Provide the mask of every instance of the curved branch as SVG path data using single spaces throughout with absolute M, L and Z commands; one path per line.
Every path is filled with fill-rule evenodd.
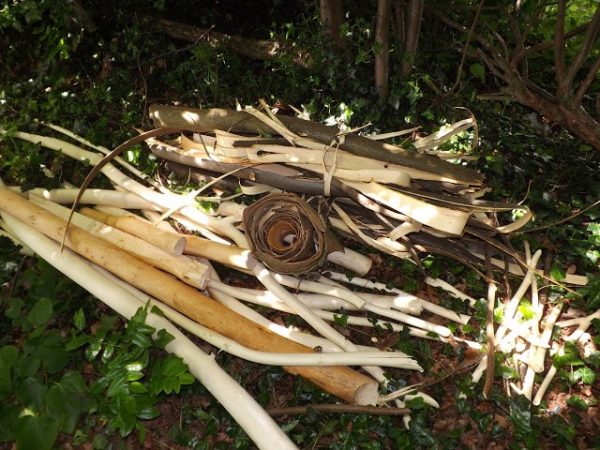
M 552 48 L 555 44 L 555 39 L 549 41 L 545 41 L 531 46 L 515 54 L 511 62 L 515 65 L 519 63 L 523 58 L 526 58 L 536 53 L 540 53 L 544 51 Z M 590 22 L 588 22 L 564 34 L 565 40 L 576 36 L 584 32 L 589 28 Z
M 451 90 L 454 91 L 457 87 L 459 83 L 462 76 L 463 67 L 467 56 L 467 50 L 470 44 L 475 27 L 477 23 L 485 0 L 481 0 L 478 7 L 467 37 L 460 63 L 459 65 L 455 82 Z
M 591 67 L 586 76 L 579 85 L 576 93 L 575 100 L 580 103 L 582 100 L 584 95 L 590 88 L 600 69 L 600 56 L 594 63 Z
M 508 14 L 509 24 L 514 35 L 516 41 L 515 45 L 515 49 L 513 57 L 510 61 L 511 68 L 516 69 L 520 62 L 514 60 L 514 54 L 524 51 L 525 45 L 525 40 L 524 36 L 521 32 L 520 28 L 516 19 L 512 14 Z M 522 71 L 520 72 L 524 78 L 528 78 L 528 63 L 527 58 L 524 58 Z

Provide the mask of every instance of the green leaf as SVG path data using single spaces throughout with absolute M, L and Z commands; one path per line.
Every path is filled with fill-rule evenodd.
M 8 403 L 0 403 L 0 442 L 4 442 L 13 441 L 15 438 L 15 431 L 17 424 L 19 418 L 20 408 L 15 405 Z
M 18 361 L 18 352 L 17 348 L 11 345 L 8 345 L 0 348 L 0 399 L 5 396 L 11 393 L 13 384 L 12 383 L 12 373 L 11 369 Z
M 13 320 L 19 319 L 22 315 L 22 309 L 25 304 L 24 301 L 18 298 L 11 299 L 9 304 L 5 311 L 5 315 L 9 318 Z
M 596 378 L 595 372 L 591 369 L 586 366 L 578 369 L 574 372 L 574 380 L 581 380 L 585 384 L 592 385 Z
M 73 322 L 76 328 L 80 331 L 84 329 L 86 324 L 85 315 L 85 314 L 82 308 L 79 308 L 76 312 L 73 317 Z
M 113 397 L 119 395 L 126 394 L 128 393 L 127 378 L 127 373 L 125 370 L 121 370 L 114 375 L 111 380 L 107 393 L 107 397 Z
M 18 361 L 18 348 L 12 345 L 7 345 L 0 348 L 0 365 L 3 364 L 9 368 L 13 367 Z
M 53 315 L 53 303 L 51 299 L 47 298 L 42 298 L 38 300 L 32 308 L 27 317 L 27 319 L 32 325 L 37 326 L 45 324 Z
M 89 336 L 85 335 L 81 334 L 83 335 L 79 335 L 75 336 L 69 341 L 65 344 L 65 351 L 70 352 L 79 348 L 90 342 L 90 340 Z
M 165 330 L 161 329 L 162 330 L 159 330 L 155 339 L 154 340 L 154 344 L 158 347 L 164 349 L 166 346 L 168 344 L 175 338 Z
M 58 435 L 59 431 L 58 423 L 54 418 L 46 416 L 25 416 L 20 418 L 17 424 L 15 433 L 16 437 L 17 448 L 21 450 L 42 450 L 51 449 Z
M 18 361 L 14 368 L 14 374 L 15 378 L 22 378 L 30 376 L 34 376 L 38 371 L 41 365 L 41 360 L 33 355 L 24 355 Z
M 522 316 L 525 321 L 529 320 L 535 317 L 536 313 L 531 303 L 532 302 L 530 302 L 526 300 L 522 300 L 519 305 L 518 309 Z
M 149 391 L 148 390 L 146 386 L 146 385 L 138 381 L 134 381 L 129 384 L 129 389 L 131 393 L 136 394 L 143 394 Z
M 423 399 L 422 397 L 418 396 L 407 401 L 406 404 L 407 407 L 413 410 L 419 410 L 425 408 L 426 404 Z
M 79 419 L 82 413 L 86 412 L 89 404 L 85 382 L 81 374 L 74 372 L 68 372 L 62 378 L 60 382 L 50 387 L 45 397 L 49 415 L 57 419 L 60 425 L 60 430 L 70 434 L 74 432 Z
M 142 409 L 138 411 L 137 416 L 140 419 L 147 420 L 151 420 L 156 418 L 160 416 L 160 411 L 157 407 L 153 406 L 149 406 Z
M 576 347 L 571 343 L 566 343 L 563 355 L 557 354 L 553 355 L 553 364 L 558 368 L 565 366 L 572 366 L 583 365 L 584 363 L 580 358 Z
M 477 78 L 479 78 L 482 83 L 485 83 L 485 66 L 479 63 L 474 63 L 469 66 L 469 70 L 472 75 Z
M 553 265 L 551 268 L 550 273 L 551 276 L 554 280 L 559 281 L 563 280 L 565 278 L 566 274 L 564 270 L 561 266 L 557 265 Z
M 519 438 L 524 439 L 531 431 L 531 413 L 530 408 L 531 406 L 529 402 L 523 395 L 510 399 L 510 414 L 509 416 L 515 428 Z
M 588 283 L 577 292 L 584 296 L 585 305 L 586 309 L 590 311 L 595 310 L 600 308 L 600 276 L 596 275 L 592 275 L 588 277 Z
M 576 395 L 572 395 L 567 401 L 567 405 L 575 406 L 582 409 L 587 409 L 588 405 L 585 400 L 580 397 Z
M 346 327 L 348 319 L 348 315 L 346 314 L 334 314 L 334 323 L 337 325 Z
M 5 365 L 0 362 L 0 400 L 12 392 L 13 386 L 11 372 L 11 368 Z
M 41 411 L 44 404 L 44 397 L 47 391 L 47 386 L 38 379 L 34 377 L 28 377 L 18 384 L 18 386 L 15 386 L 16 394 L 20 401 L 24 406 L 32 409 L 37 412 Z

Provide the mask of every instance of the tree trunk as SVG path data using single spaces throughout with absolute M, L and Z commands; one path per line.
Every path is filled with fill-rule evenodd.
M 405 46 L 402 59 L 403 61 L 400 67 L 400 74 L 402 78 L 406 78 L 412 71 L 414 61 L 416 57 L 420 32 L 422 15 L 423 11 L 424 0 L 409 0 L 407 6 L 408 12 L 406 16 L 407 21 L 406 25 L 405 40 Z
M 378 0 L 375 41 L 376 43 L 375 66 L 375 86 L 378 91 L 380 99 L 387 98 L 389 91 L 389 30 L 391 7 L 391 0 Z
M 333 42 L 336 46 L 340 47 L 342 44 L 342 39 L 340 31 L 343 20 L 343 0 L 320 0 L 320 18 L 322 26 L 324 27 L 325 33 Z

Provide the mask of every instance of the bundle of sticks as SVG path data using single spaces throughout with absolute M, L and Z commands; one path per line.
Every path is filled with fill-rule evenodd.
M 422 371 L 417 361 L 400 351 L 356 344 L 329 323 L 342 315 L 350 326 L 382 327 L 394 332 L 406 328 L 412 336 L 467 345 L 480 350 L 482 345 L 454 335 L 444 321 L 465 325 L 471 318 L 422 298 L 363 277 L 371 270 L 372 259 L 343 245 L 340 236 L 356 239 L 381 251 L 418 262 L 418 252 L 429 251 L 451 256 L 478 270 L 485 266 L 489 275 L 494 267 L 506 267 L 525 282 L 506 306 L 505 319 L 494 342 L 523 352 L 521 340 L 528 342 L 527 352 L 550 346 L 548 333 L 534 336 L 544 311 L 542 303 L 536 323 L 529 321 L 527 333 L 511 322 L 524 293 L 542 271 L 537 268 L 538 254 L 520 257 L 502 236 L 524 225 L 531 215 L 523 206 L 479 200 L 486 190 L 478 172 L 443 160 L 446 154 L 433 152 L 444 140 L 474 125 L 471 118 L 410 144 L 414 151 L 299 119 L 275 116 L 269 111 L 196 110 L 166 106 L 151 107 L 151 116 L 159 127 L 128 142 L 146 141 L 154 153 L 203 183 L 201 187 L 187 194 L 177 194 L 117 157 L 127 144 L 111 152 L 59 127 L 47 125 L 89 149 L 61 139 L 13 131 L 12 137 L 39 144 L 81 161 L 88 161 L 111 180 L 116 189 L 34 189 L 22 194 L 18 187 L 0 187 L 1 228 L 16 242 L 44 258 L 127 318 L 145 304 L 159 305 L 165 316 L 149 315 L 149 319 L 175 336 L 171 349 L 188 363 L 191 371 L 220 400 L 260 448 L 295 448 L 263 410 L 238 386 L 232 395 L 232 382 L 219 367 L 175 327 L 174 323 L 224 351 L 255 362 L 283 366 L 288 372 L 304 377 L 349 404 L 403 407 L 415 395 L 434 406 L 438 403 L 415 386 L 380 394 L 389 381 L 382 366 Z M 239 288 L 222 282 L 212 266 L 216 263 L 256 277 L 262 289 Z M 281 326 L 247 305 L 259 305 L 302 317 L 307 329 Z M 426 277 L 426 282 L 470 303 L 478 302 L 441 279 Z M 496 213 L 521 211 L 521 218 L 500 226 Z M 257 201 L 248 206 L 231 201 L 240 194 L 260 196 Z M 197 207 L 199 198 L 219 205 L 208 210 Z M 569 274 L 566 283 L 585 284 L 586 278 Z M 63 207 L 73 202 L 90 205 L 75 212 Z M 112 159 L 132 174 L 130 178 L 114 165 Z M 440 317 L 430 321 L 420 316 L 422 312 Z M 538 366 L 545 359 L 543 353 L 533 358 Z M 177 134 L 174 139 L 165 142 L 158 137 Z M 477 374 L 491 367 L 482 361 Z M 529 391 L 525 381 L 514 389 Z M 405 423 L 410 423 L 409 411 L 403 411 Z M 362 372 L 347 366 L 362 366 Z

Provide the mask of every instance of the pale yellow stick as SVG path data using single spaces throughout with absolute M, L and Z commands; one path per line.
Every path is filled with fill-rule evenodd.
M 109 243 L 88 233 L 76 226 L 70 225 L 64 245 L 118 276 L 141 290 L 173 307 L 194 320 L 221 334 L 255 350 L 301 353 L 311 352 L 311 349 L 281 337 L 235 313 L 210 298 L 203 295 L 194 288 L 178 281 L 171 276 L 141 261 Z M 303 376 L 327 391 L 351 403 L 374 404 L 377 399 L 377 383 L 372 379 L 346 367 L 286 367 L 286 371 Z M 66 222 L 36 205 L 5 189 L 0 189 L 0 209 L 57 241 L 61 241 L 65 233 Z
M 145 220 L 132 214 L 121 217 L 114 216 L 89 208 L 82 208 L 80 213 L 96 220 L 138 237 L 174 255 L 178 256 L 182 254 L 185 247 L 185 239 L 180 235 L 166 231 L 156 227 Z

